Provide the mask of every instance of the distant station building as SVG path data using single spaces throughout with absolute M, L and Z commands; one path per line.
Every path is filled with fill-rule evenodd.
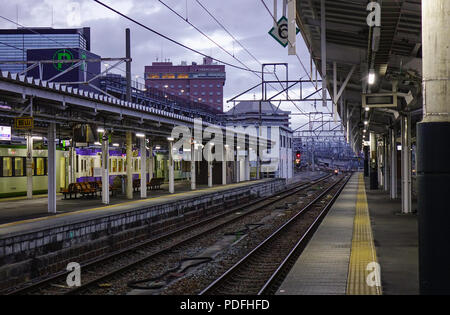
M 59 29 L 49 28 L 29 28 L 7 29 L 0 29 L 0 57 L 0 61 L 27 61 L 27 51 L 30 49 L 47 49 L 51 48 L 56 49 L 68 48 L 79 49 L 90 51 L 90 27 L 82 28 Z M 0 64 L 0 70 L 15 73 L 23 71 L 27 68 L 26 64 L 5 64 Z
M 261 128 L 261 136 L 274 141 L 275 145 L 269 148 L 267 156 L 270 157 L 271 163 L 263 156 L 261 163 L 261 174 L 266 177 L 292 178 L 293 174 L 293 132 L 289 125 L 290 112 L 281 110 L 269 102 L 249 101 L 243 101 L 238 103 L 223 115 L 225 125 L 236 128 L 241 127 L 246 128 L 254 126 L 257 131 L 260 125 L 266 128 Z M 276 165 L 275 169 L 272 167 Z
M 151 66 L 145 66 L 145 83 L 148 88 L 153 88 L 161 90 L 168 95 L 177 96 L 188 100 L 206 104 L 216 110 L 223 111 L 223 87 L 225 83 L 225 66 L 213 63 L 211 58 L 203 58 L 203 64 L 199 65 L 194 62 L 190 65 L 183 61 L 180 65 L 173 65 L 172 62 L 153 62 Z

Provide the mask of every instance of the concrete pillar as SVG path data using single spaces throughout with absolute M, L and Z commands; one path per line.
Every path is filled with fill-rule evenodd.
M 224 145 L 222 157 L 222 185 L 226 185 L 227 183 L 227 163 L 228 149 L 228 145 Z
M 239 183 L 240 181 L 240 161 L 239 152 L 237 151 L 239 151 L 237 148 L 236 153 L 236 160 L 235 164 L 236 170 L 236 183 Z
M 148 168 L 148 174 L 149 172 L 148 181 L 149 181 L 153 178 L 154 166 L 153 150 L 152 143 L 150 143 L 149 146 L 149 151 Z
M 174 169 L 173 150 L 173 139 L 171 140 L 169 140 L 169 193 L 174 193 Z
M 364 177 L 368 177 L 369 175 L 369 167 L 370 161 L 369 146 L 364 146 Z
M 195 190 L 196 188 L 196 163 L 195 159 L 196 155 L 196 145 L 194 141 L 192 141 L 191 144 L 191 190 Z
M 370 154 L 369 169 L 370 185 L 370 189 L 378 189 L 377 158 L 377 147 L 376 136 L 375 134 L 371 132 L 370 135 Z
M 402 145 L 401 158 L 401 169 L 402 191 L 402 213 L 411 213 L 412 211 L 411 207 L 412 203 L 411 196 L 411 124 L 409 115 L 401 116 L 401 141 Z
M 48 213 L 56 213 L 56 147 L 55 143 L 56 135 L 56 127 L 55 123 L 50 123 L 48 130 L 48 134 L 47 138 L 48 144 Z
M 133 182 L 132 173 L 133 169 L 132 156 L 132 135 L 130 131 L 126 131 L 126 166 L 127 164 L 126 173 L 127 178 L 126 187 L 126 191 L 127 199 L 133 199 Z
M 384 161 L 383 158 L 383 154 L 384 150 L 382 146 L 379 146 L 378 140 L 376 140 L 377 150 L 377 171 L 378 187 L 379 187 L 383 188 L 384 180 L 384 175 L 382 170 Z
M 213 146 L 211 143 L 209 148 L 208 155 L 208 162 L 207 160 L 208 167 L 208 187 L 212 187 L 213 185 L 213 167 L 212 154 L 212 150 Z
M 102 203 L 105 204 L 109 204 L 110 202 L 109 189 L 109 141 L 108 137 L 104 132 L 102 140 Z
M 389 128 L 390 140 L 390 198 L 392 199 L 396 199 L 397 197 L 397 147 L 395 135 L 395 130 L 391 128 L 390 130 Z
M 146 140 L 145 136 L 140 138 L 140 145 L 141 165 L 141 171 L 140 190 L 140 194 L 141 198 L 147 198 L 147 157 Z
M 383 155 L 383 162 L 384 172 L 383 177 L 384 179 L 384 183 L 383 187 L 385 192 L 388 192 L 389 190 L 389 165 L 388 160 L 389 162 L 388 154 L 389 148 L 388 141 L 389 137 L 387 136 L 386 135 L 383 139 L 383 146 L 384 150 Z
M 247 151 L 247 155 L 245 156 L 244 165 L 245 163 L 244 169 L 245 167 L 245 180 L 248 181 L 250 180 L 250 159 L 249 154 L 250 156 L 250 151 Z
M 260 179 L 261 177 L 261 164 L 259 152 L 259 147 L 256 154 L 257 155 L 256 158 L 256 179 Z
M 450 0 L 435 0 L 433 1 L 422 1 L 422 46 L 424 115 L 423 120 L 417 126 L 417 181 L 419 232 L 419 277 L 421 294 L 450 294 L 450 252 L 448 248 L 450 241 L 450 230 L 448 226 L 450 221 L 449 200 L 450 165 L 448 161 L 450 144 L 450 82 L 450 47 L 448 39 L 450 27 Z
M 26 139 L 27 141 L 27 149 L 26 166 L 27 186 L 27 199 L 32 199 L 33 191 L 33 139 L 31 134 L 29 134 Z
M 74 146 L 75 145 L 72 138 L 72 142 L 71 144 L 72 146 L 69 151 L 69 183 L 75 183 L 76 181 L 76 150 Z

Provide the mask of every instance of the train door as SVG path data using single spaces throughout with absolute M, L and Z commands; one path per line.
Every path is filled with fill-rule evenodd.
M 61 156 L 60 159 L 60 164 L 59 162 L 60 168 L 60 188 L 65 188 L 66 186 L 66 158 L 63 156 Z

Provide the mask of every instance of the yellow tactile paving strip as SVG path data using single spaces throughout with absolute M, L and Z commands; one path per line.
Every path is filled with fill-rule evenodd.
M 365 189 L 363 175 L 359 173 L 359 178 L 356 205 L 356 211 L 354 221 L 352 242 L 348 276 L 347 287 L 347 295 L 381 295 L 382 291 L 379 266 L 377 261 L 376 252 L 374 245 L 366 194 Z

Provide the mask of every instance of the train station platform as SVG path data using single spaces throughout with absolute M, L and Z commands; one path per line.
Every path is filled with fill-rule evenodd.
M 277 291 L 276 295 L 353 295 L 406 294 L 418 294 L 418 250 L 417 217 L 413 215 L 400 215 L 401 204 L 399 200 L 389 200 L 389 194 L 379 190 L 369 190 L 368 180 L 363 177 L 362 173 L 354 173 L 325 218 Z
M 28 199 L 24 196 L 7 198 L 0 198 L 0 230 L 4 224 L 20 222 L 27 220 L 55 216 L 52 214 L 48 213 L 47 198 L 46 194 L 32 196 L 34 199 Z M 57 215 L 84 210 L 95 209 L 104 209 L 105 205 L 102 202 L 100 194 L 94 197 L 82 197 L 79 194 L 77 199 L 64 199 L 63 195 L 58 193 L 56 198 L 57 200 Z M 123 192 L 110 197 L 110 203 L 108 207 L 122 204 L 133 205 L 131 204 L 141 205 L 142 200 L 149 200 L 166 196 L 171 196 L 168 190 L 168 184 L 166 183 L 161 185 L 161 189 L 147 191 L 147 198 L 141 199 L 139 191 L 135 191 L 133 200 L 128 200 Z M 290 179 L 285 182 L 289 185 L 294 184 L 299 181 L 306 181 L 317 178 L 324 175 L 324 172 L 318 172 L 306 171 L 297 173 Z M 184 193 L 192 192 L 189 180 L 175 181 L 175 194 L 172 196 L 190 196 Z M 213 186 L 212 191 L 233 188 L 235 184 L 225 185 L 227 186 L 217 185 Z M 206 193 L 210 188 L 206 185 L 197 185 L 195 192 Z M 240 182 L 239 185 L 246 185 L 250 183 L 254 183 L 254 181 Z
M 20 197 L 4 198 L 0 199 L 0 229 L 2 224 L 44 217 L 54 216 L 48 213 L 47 198 L 47 194 L 33 196 L 33 199 L 28 199 L 25 197 Z M 57 214 L 73 212 L 95 208 L 105 207 L 102 201 L 101 197 L 98 193 L 95 197 L 81 197 L 80 193 L 77 198 L 69 199 L 65 199 L 61 193 L 58 193 L 56 198 L 57 202 Z M 125 193 L 117 193 L 110 197 L 110 205 L 119 205 L 123 203 L 129 204 L 130 202 L 142 200 L 139 191 L 134 191 L 132 200 L 128 200 Z M 147 197 L 145 200 L 171 195 L 168 190 L 168 183 L 161 185 L 161 189 L 147 191 Z M 175 195 L 191 191 L 190 183 L 187 181 L 175 181 Z M 197 191 L 202 191 L 209 188 L 207 185 L 197 185 Z
M 158 196 L 153 195 L 149 198 L 129 201 L 117 200 L 117 203 L 106 206 L 98 204 L 99 200 L 60 200 L 61 213 L 0 224 L 0 290 L 31 279 L 65 269 L 68 262 L 75 261 L 81 263 L 112 251 L 123 249 L 145 240 L 155 237 L 194 223 L 202 219 L 262 197 L 273 195 L 287 188 L 286 179 L 270 178 L 225 185 L 219 185 L 191 191 L 186 183 L 178 183 L 174 194 L 170 194 L 163 189 Z M 46 197 L 33 200 L 16 199 L 0 202 L 0 213 L 6 210 L 1 205 L 8 204 L 18 212 L 22 212 L 42 202 L 41 208 L 45 209 Z M 294 181 L 307 181 L 324 176 L 323 172 L 298 173 Z M 94 207 L 89 207 L 89 202 L 98 202 Z

